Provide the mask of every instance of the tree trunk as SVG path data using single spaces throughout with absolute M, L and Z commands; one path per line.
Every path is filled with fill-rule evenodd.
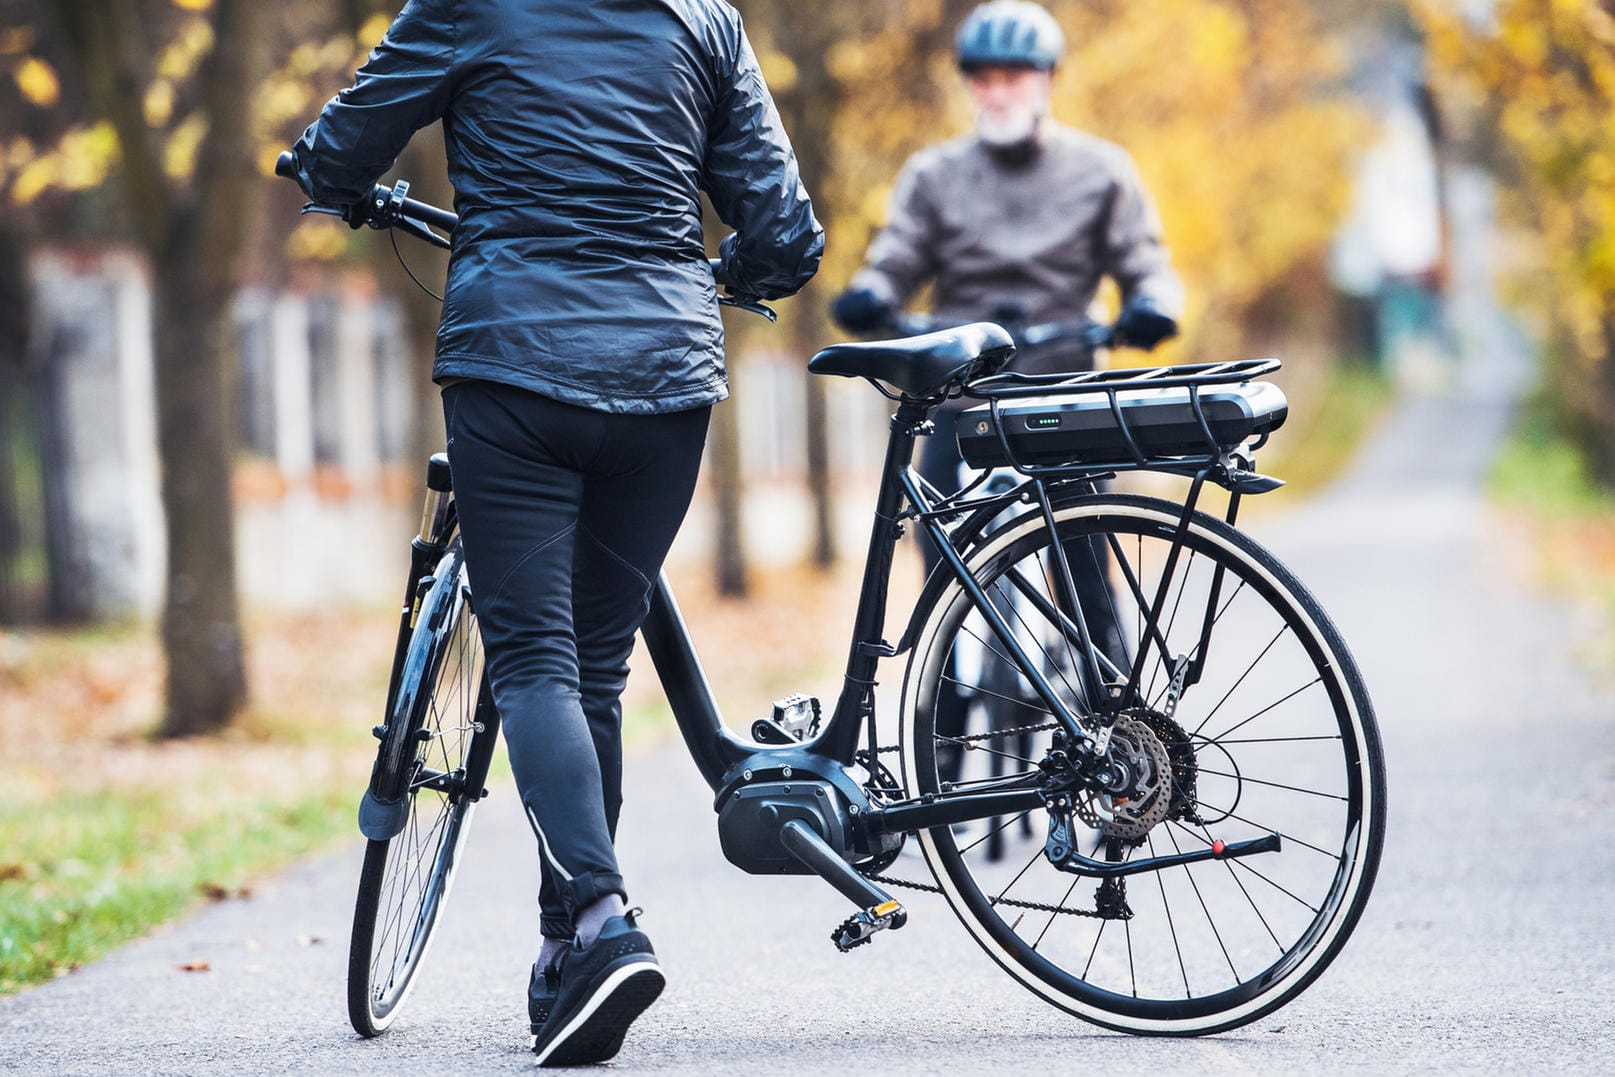
M 748 592 L 747 562 L 742 534 L 742 477 L 738 412 L 735 400 L 714 406 L 712 415 L 709 458 L 714 495 L 716 524 L 715 567 L 719 594 L 730 597 L 744 597 Z
M 252 198 L 261 182 L 254 166 L 253 106 L 272 51 L 268 33 L 277 10 L 255 0 L 215 0 L 210 10 L 214 45 L 199 71 L 198 99 L 206 132 L 198 148 L 194 176 L 189 182 L 170 179 L 157 137 L 145 122 L 142 104 L 154 62 L 139 4 L 58 0 L 53 6 L 91 98 L 117 134 L 121 160 L 120 178 L 134 229 L 151 260 L 155 298 L 158 437 L 167 542 L 167 589 L 162 635 L 168 672 L 167 709 L 159 734 L 166 737 L 193 735 L 226 726 L 245 699 L 245 676 L 235 582 L 228 409 L 233 332 L 230 306 Z
M 162 638 L 168 668 L 166 710 L 160 733 L 166 737 L 189 736 L 223 727 L 246 700 L 246 681 L 236 588 L 230 466 L 233 440 L 227 427 L 228 400 L 227 356 L 233 353 L 230 290 L 193 237 L 179 237 L 156 275 L 156 385 L 159 453 L 162 463 L 161 497 L 165 516 L 168 556 Z
M 826 54 L 834 32 L 820 12 L 804 7 L 784 10 L 784 24 L 777 28 L 778 42 L 789 53 L 796 68 L 796 81 L 778 102 L 804 178 L 820 221 L 830 220 L 833 212 L 829 195 L 833 162 L 832 135 L 841 89 L 826 67 Z M 813 508 L 813 562 L 822 569 L 834 565 L 837 556 L 829 459 L 827 400 L 824 378 L 804 372 L 807 481 Z M 823 346 L 827 336 L 826 295 L 823 287 L 811 282 L 796 300 L 792 321 L 795 350 L 805 359 Z
M 20 567 L 24 543 L 21 470 L 27 466 L 22 448 L 31 431 L 23 419 L 23 404 L 30 388 L 24 365 L 28 342 L 31 297 L 24 249 L 16 234 L 0 227 L 0 625 L 19 623 L 25 618 Z M 37 461 L 37 452 L 27 452 L 26 461 Z

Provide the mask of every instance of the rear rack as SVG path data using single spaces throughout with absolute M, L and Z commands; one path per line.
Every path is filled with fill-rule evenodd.
M 1199 396 L 1202 387 L 1243 383 L 1282 368 L 1276 357 L 1215 363 L 1141 368 L 1119 368 L 1079 373 L 1032 374 L 1009 371 L 979 379 L 962 386 L 963 396 L 985 401 L 990 409 L 995 433 L 1008 466 L 1025 476 L 1095 474 L 1119 471 L 1158 470 L 1189 474 L 1217 465 L 1230 449 L 1213 432 Z M 1022 458 L 1008 436 L 1001 406 L 1006 402 L 1035 397 L 1072 397 L 1104 394 L 1128 456 L 1124 459 L 1034 464 Z M 1189 405 L 1204 441 L 1203 452 L 1151 454 L 1143 450 L 1128 421 L 1118 395 L 1122 392 L 1166 388 L 1187 388 Z M 1268 438 L 1264 432 L 1252 448 L 1260 448 Z
M 1283 364 L 1276 357 L 1213 363 L 1139 368 L 1116 368 L 1078 373 L 1026 373 L 1010 371 L 975 380 L 964 385 L 963 395 L 985 400 L 1035 396 L 1110 392 L 1123 389 L 1178 387 L 1241 382 L 1279 370 Z

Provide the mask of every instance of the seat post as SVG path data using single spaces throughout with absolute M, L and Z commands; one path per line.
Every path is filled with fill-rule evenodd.
M 904 496 L 902 477 L 911 464 L 917 437 L 929 436 L 933 428 L 929 416 L 935 405 L 904 397 L 890 421 L 890 431 L 872 527 L 844 683 L 824 739 L 825 753 L 844 763 L 850 763 L 855 754 L 879 659 L 894 653 L 883 635 L 888 588 L 897 542 L 904 531 L 900 519 Z

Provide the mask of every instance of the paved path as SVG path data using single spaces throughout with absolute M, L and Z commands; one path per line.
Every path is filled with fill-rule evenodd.
M 840 899 L 815 881 L 747 878 L 721 860 L 705 790 L 671 744 L 632 757 L 622 858 L 672 981 L 665 997 L 642 1021 L 614 1068 L 622 1072 L 774 1073 L 873 1070 L 887 1074 L 1073 1070 L 1090 1065 L 1121 1072 L 1454 1071 L 1615 1072 L 1615 720 L 1615 692 L 1591 673 L 1589 626 L 1564 605 L 1533 592 L 1521 549 L 1506 540 L 1476 493 L 1482 464 L 1506 420 L 1503 400 L 1464 393 L 1408 401 L 1340 486 L 1299 510 L 1253 517 L 1250 528 L 1295 568 L 1333 613 L 1362 664 L 1384 728 L 1390 779 L 1391 832 L 1377 890 L 1352 943 L 1317 985 L 1281 1012 L 1236 1033 L 1197 1041 L 1146 1040 L 1102 1033 L 1026 995 L 975 949 L 944 906 L 921 897 L 911 926 L 849 956 L 834 953 L 826 934 L 847 913 Z M 521 996 L 536 937 L 531 841 L 508 794 L 484 806 L 451 908 L 455 917 L 437 943 L 407 1015 L 381 1040 L 362 1043 L 347 1028 L 342 994 L 347 926 L 358 846 L 258 886 L 254 899 L 215 906 L 88 969 L 0 1004 L 0 1068 L 30 1073 L 517 1072 L 530 1066 Z M 206 959 L 211 972 L 184 973 L 177 964 Z

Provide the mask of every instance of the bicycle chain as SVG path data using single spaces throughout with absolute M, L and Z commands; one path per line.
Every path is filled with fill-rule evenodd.
M 1008 729 L 991 731 L 980 734 L 940 738 L 947 743 L 957 743 L 974 742 L 1018 734 L 1050 731 L 1062 728 L 1058 722 L 1051 722 L 1040 725 L 1024 727 L 1015 727 Z M 900 745 L 889 745 L 875 747 L 876 754 L 885 754 L 902 750 Z
M 1001 898 L 991 904 L 998 905 L 1006 905 L 1036 911 L 1102 919 L 1111 919 L 1098 911 L 1049 905 L 1045 903 L 1023 901 L 1017 899 Z M 881 875 L 868 875 L 865 877 L 874 882 L 926 892 L 940 894 L 944 893 L 940 887 Z

